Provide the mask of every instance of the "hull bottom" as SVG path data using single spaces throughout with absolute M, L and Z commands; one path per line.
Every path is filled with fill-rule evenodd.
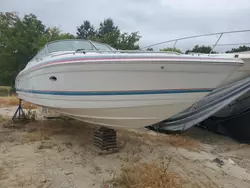
M 71 104 L 75 101 L 69 99 L 67 100 L 57 99 L 53 99 L 43 98 L 40 96 L 35 97 L 30 95 L 19 93 L 18 96 L 22 99 L 29 102 L 45 107 L 60 113 L 60 114 L 68 116 L 88 123 L 106 126 L 116 127 L 133 128 L 138 128 L 143 127 L 154 124 L 161 121 L 166 119 L 180 112 L 189 107 L 196 101 L 194 98 L 187 100 L 174 100 L 166 104 L 163 102 L 159 102 L 158 104 L 144 105 L 140 105 L 113 107 L 107 107 L 103 106 L 98 108 L 86 108 L 86 103 L 83 101 L 78 101 L 78 107 L 67 107 L 66 108 L 67 104 Z M 61 104 L 61 107 L 56 106 L 52 106 L 52 104 Z M 101 101 L 97 103 L 101 106 L 102 102 Z M 185 98 L 185 96 L 181 95 L 180 98 Z M 198 94 L 200 99 L 204 93 L 202 95 Z
M 114 127 L 135 128 L 139 128 L 154 124 L 170 117 L 178 113 L 192 105 L 191 103 L 185 103 L 181 104 L 164 105 L 148 106 L 136 107 L 116 108 L 108 109 L 104 108 L 100 109 L 76 109 L 50 108 L 53 110 L 65 115 L 87 123 L 98 125 Z

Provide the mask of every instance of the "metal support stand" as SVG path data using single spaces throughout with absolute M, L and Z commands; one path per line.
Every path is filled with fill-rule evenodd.
M 18 107 L 13 116 L 12 119 L 14 121 L 18 119 L 19 120 L 24 120 L 25 118 L 25 114 L 22 108 L 21 102 L 22 104 L 22 99 L 19 99 L 19 103 Z

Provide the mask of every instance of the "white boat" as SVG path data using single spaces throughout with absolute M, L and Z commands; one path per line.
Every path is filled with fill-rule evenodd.
M 228 78 L 219 85 L 221 86 L 225 86 L 232 83 L 240 80 L 243 79 L 250 77 L 250 52 L 240 52 L 236 53 L 229 53 L 211 54 L 204 54 L 199 56 L 209 57 L 207 56 L 213 57 L 217 57 L 224 58 L 222 57 L 231 58 L 239 58 L 243 60 L 244 64 L 243 66 L 239 67 L 239 69 L 228 76 Z
M 250 77 L 250 51 L 245 52 L 231 53 L 225 54 L 221 54 L 217 56 L 229 57 L 237 57 L 243 60 L 244 64 L 242 67 L 241 67 L 226 79 L 221 85 L 222 86 L 224 86 L 237 81 Z M 249 109 L 250 103 L 250 92 L 247 92 L 247 93 L 238 98 L 227 106 L 214 115 L 214 116 L 219 117 L 230 117 L 234 115 L 238 114 L 248 109 Z
M 19 98 L 32 103 L 52 109 L 66 115 L 71 116 L 89 123 L 97 124 L 107 126 L 116 126 L 137 128 L 153 124 L 168 118 L 182 111 L 212 91 L 223 83 L 227 78 L 245 64 L 241 59 L 233 57 L 192 56 L 173 53 L 137 52 L 133 52 L 116 51 L 108 45 L 84 40 L 62 40 L 52 42 L 45 45 L 18 75 L 16 79 L 16 88 Z
M 241 51 L 250 49 L 244 45 L 249 45 L 250 43 L 246 41 L 239 43 L 230 43 L 224 44 L 219 42 L 224 35 L 230 34 L 243 33 L 250 32 L 250 30 L 239 30 L 237 31 L 229 31 L 217 33 L 204 34 L 179 38 L 174 39 L 153 44 L 149 46 L 143 47 L 146 49 L 150 48 L 150 50 L 154 46 L 170 43 L 174 43 L 173 49 L 175 49 L 177 42 L 185 40 L 190 39 L 201 37 L 218 36 L 218 38 L 212 47 L 209 54 L 191 52 L 187 55 L 194 56 L 203 58 L 206 57 L 229 58 L 238 58 L 243 59 L 244 65 L 240 66 L 237 70 L 228 75 L 228 77 L 218 85 L 217 89 L 212 92 L 185 110 L 153 126 L 155 128 L 162 131 L 183 131 L 203 121 L 212 116 L 219 117 L 221 122 L 227 119 L 234 118 L 239 115 L 244 113 L 249 110 L 250 102 L 250 93 L 249 89 L 250 81 L 250 51 Z M 231 50 L 234 51 L 239 51 L 241 52 L 227 53 L 213 53 L 214 48 L 219 46 L 221 47 L 226 46 L 242 46 L 242 48 Z M 238 40 L 241 38 L 239 36 Z
M 250 51 L 237 52 L 231 53 L 215 53 L 214 55 L 213 51 L 216 47 L 231 46 L 243 46 L 248 45 L 250 44 L 247 40 L 247 42 L 239 43 L 235 43 L 221 44 L 220 41 L 221 40 L 223 36 L 230 34 L 235 34 L 246 33 L 250 32 L 250 30 L 237 30 L 235 31 L 228 31 L 215 33 L 203 34 L 194 36 L 190 36 L 179 38 L 169 40 L 153 44 L 150 45 L 143 48 L 144 49 L 152 48 L 152 47 L 164 44 L 164 45 L 175 42 L 172 48 L 173 49 L 177 48 L 176 47 L 178 42 L 181 41 L 189 40 L 190 43 L 192 43 L 191 39 L 198 38 L 213 36 L 218 36 L 218 38 L 215 43 L 211 46 L 211 50 L 209 54 L 200 53 L 192 52 L 190 51 L 188 55 L 193 56 L 198 56 L 202 58 L 205 57 L 229 58 L 239 58 L 243 60 L 244 64 L 243 66 L 239 67 L 239 69 L 228 76 L 228 78 L 221 83 L 218 87 L 222 87 L 232 83 L 249 77 L 250 75 Z

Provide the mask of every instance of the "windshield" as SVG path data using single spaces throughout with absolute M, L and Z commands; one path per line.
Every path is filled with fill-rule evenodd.
M 92 44 L 88 41 L 80 40 L 66 40 L 64 41 L 59 41 L 51 43 L 49 43 L 47 47 L 48 47 L 48 51 L 49 53 L 61 51 L 75 51 L 79 49 L 91 51 L 92 50 L 96 50 Z
M 79 50 L 86 51 L 116 51 L 116 49 L 115 49 L 110 46 L 109 45 L 96 42 L 90 42 L 87 40 L 64 40 L 60 41 L 57 41 L 47 44 L 48 52 L 49 53 L 64 51 L 75 51 Z
M 113 49 L 111 49 L 108 45 L 95 42 L 92 42 L 93 44 L 97 49 L 97 50 L 104 51 L 113 51 Z

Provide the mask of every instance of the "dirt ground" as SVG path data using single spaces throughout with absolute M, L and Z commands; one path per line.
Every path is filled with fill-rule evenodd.
M 145 129 L 135 130 L 117 130 L 118 151 L 110 154 L 100 152 L 93 144 L 93 132 L 96 127 L 88 125 L 78 121 L 61 119 L 32 121 L 24 123 L 14 123 L 6 118 L 13 109 L 7 108 L 1 108 L 0 113 L 5 115 L 5 117 L 0 116 L 0 188 L 19 188 L 23 187 L 32 188 L 77 188 L 100 187 L 104 188 L 119 187 L 136 187 L 128 184 L 124 183 L 132 178 L 123 173 L 133 172 L 136 177 L 136 181 L 144 176 L 144 184 L 137 184 L 137 187 L 188 187 L 197 188 L 202 187 L 223 188 L 250 188 L 250 149 L 249 145 L 240 144 L 228 138 L 218 135 L 196 128 L 191 129 L 186 133 L 179 135 L 167 135 L 153 132 Z M 160 184 L 155 183 L 155 186 L 147 185 L 145 180 L 156 181 L 160 181 L 165 177 L 156 170 L 152 170 L 151 174 L 147 175 L 155 164 L 164 165 L 166 176 L 172 173 L 178 177 L 178 185 L 170 186 L 166 183 Z M 139 164 L 146 166 L 143 171 Z

